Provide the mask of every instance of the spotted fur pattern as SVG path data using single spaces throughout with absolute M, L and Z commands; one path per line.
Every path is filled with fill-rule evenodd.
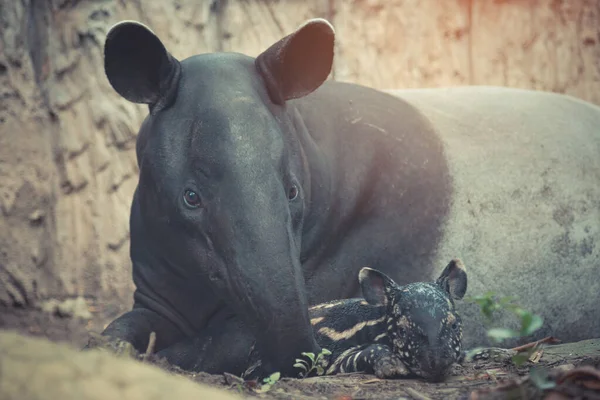
M 374 269 L 362 268 L 359 277 L 364 299 L 347 299 L 317 305 L 310 308 L 309 313 L 318 344 L 333 353 L 321 363 L 325 375 L 352 372 L 372 373 L 381 378 L 397 378 L 417 376 L 434 381 L 443 379 L 452 364 L 459 361 L 462 356 L 462 322 L 454 306 L 454 300 L 462 298 L 466 292 L 467 282 L 466 270 L 460 260 L 452 260 L 435 282 L 422 282 L 399 286 L 391 278 Z

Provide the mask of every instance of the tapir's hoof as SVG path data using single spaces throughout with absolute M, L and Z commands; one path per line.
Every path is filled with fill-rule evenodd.
M 392 378 L 396 378 L 405 376 L 409 375 L 409 371 L 400 359 L 396 357 L 390 356 L 386 356 L 381 358 L 375 363 L 374 368 L 374 372 L 377 377 L 381 379 Z
M 94 333 L 90 333 L 90 337 L 87 344 L 84 348 L 84 350 L 93 349 L 101 349 L 122 357 L 131 358 L 138 358 L 140 354 L 131 343 L 119 339 L 101 335 Z

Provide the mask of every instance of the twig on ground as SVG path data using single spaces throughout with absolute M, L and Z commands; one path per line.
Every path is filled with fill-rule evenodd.
M 539 345 L 543 343 L 556 344 L 561 342 L 557 339 L 551 336 L 549 336 L 544 338 L 537 341 L 528 343 L 523 345 L 512 348 L 511 351 L 521 352 L 527 350 L 528 350 Z
M 154 353 L 154 351 L 156 343 L 156 334 L 153 330 L 150 334 L 148 345 L 145 353 L 143 356 L 143 361 L 147 361 L 150 356 L 150 355 Z
M 371 379 L 364 381 L 360 382 L 361 385 L 374 383 L 379 382 L 382 380 L 378 378 L 373 378 L 375 379 Z

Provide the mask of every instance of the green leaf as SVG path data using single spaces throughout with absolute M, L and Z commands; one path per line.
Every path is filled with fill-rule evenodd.
M 493 328 L 488 330 L 487 335 L 494 340 L 498 342 L 500 342 L 503 340 L 511 338 L 518 337 L 520 333 L 512 329 L 504 328 Z
M 301 354 L 307 357 L 314 363 L 315 359 L 315 357 L 314 353 L 312 353 L 302 352 Z
M 264 384 L 259 388 L 253 390 L 258 393 L 264 393 L 268 392 L 271 388 L 272 385 L 270 384 Z
M 300 368 L 304 370 L 305 371 L 309 370 L 308 369 L 306 365 L 301 363 L 295 363 L 293 366 L 297 368 Z
M 280 378 L 280 372 L 274 372 L 268 377 L 264 379 L 264 382 L 273 384 L 277 382 Z
M 318 375 L 323 375 L 325 371 L 324 371 L 323 367 L 319 366 L 317 366 L 316 369 Z
M 522 318 L 526 317 L 528 314 L 532 314 L 528 311 L 518 306 L 516 306 L 512 311 L 517 315 Z
M 509 305 L 509 303 L 510 303 L 516 300 L 517 299 L 513 296 L 507 296 L 503 297 L 497 302 L 501 305 Z
M 556 383 L 549 379 L 549 375 L 547 370 L 542 368 L 535 368 L 535 367 L 530 370 L 530 378 L 534 385 L 541 390 L 551 389 L 555 387 Z
M 531 323 L 533 316 L 531 313 L 520 310 L 522 312 L 517 313 L 517 315 L 519 315 L 521 319 L 521 332 L 523 332 L 528 329 L 528 328 Z
M 529 359 L 530 355 L 526 353 L 519 353 L 511 357 L 513 362 L 516 366 L 520 366 L 522 365 Z
M 538 315 L 532 315 L 530 322 L 527 327 L 523 327 L 522 332 L 522 336 L 527 336 L 532 334 L 543 326 L 543 318 Z
M 332 354 L 331 351 L 327 350 L 329 349 L 323 348 L 321 352 L 321 354 L 326 355 L 330 355 Z

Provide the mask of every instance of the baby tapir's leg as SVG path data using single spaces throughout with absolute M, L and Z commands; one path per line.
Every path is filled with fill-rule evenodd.
M 392 351 L 389 347 L 385 345 L 372 344 L 370 345 L 353 347 L 345 351 L 337 358 L 333 362 L 326 370 L 326 375 L 331 375 L 339 373 L 360 372 L 375 374 L 378 378 L 405 377 L 411 374 L 402 362 Z

